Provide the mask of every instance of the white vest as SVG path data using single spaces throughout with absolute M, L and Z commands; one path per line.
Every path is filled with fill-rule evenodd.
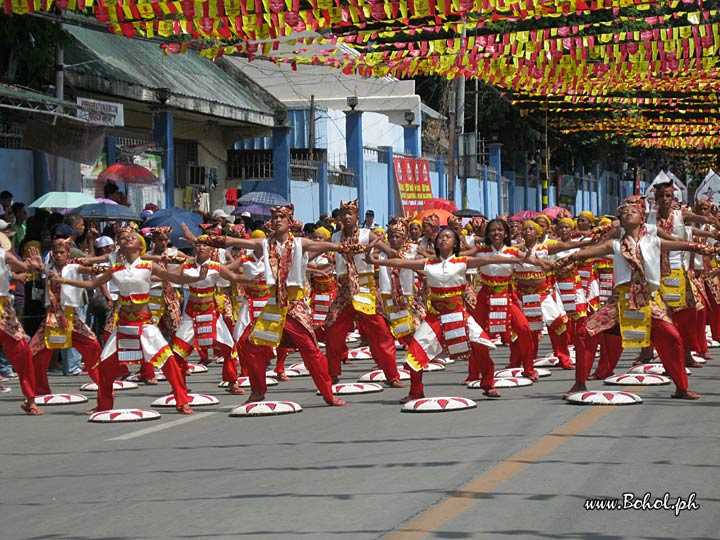
M 10 285 L 9 281 L 10 275 L 10 269 L 6 262 L 5 258 L 6 250 L 1 248 L 0 249 L 0 296 L 6 297 L 10 295 Z
M 432 288 L 443 288 L 464 286 L 466 283 L 465 275 L 467 270 L 467 265 L 464 258 L 460 258 L 450 257 L 451 258 L 430 261 L 426 262 L 424 269 L 428 286 Z
M 672 210 L 671 214 L 673 217 L 673 225 L 672 236 L 681 240 L 688 240 L 691 236 L 691 228 L 684 225 L 683 215 L 681 210 Z M 677 269 L 684 265 L 687 270 L 689 267 L 689 259 L 688 252 L 680 251 L 669 251 L 669 261 L 671 269 Z M 648 214 L 647 225 L 657 226 L 657 212 L 653 211 Z
M 374 273 L 374 267 L 366 262 L 364 253 L 359 253 L 354 256 L 354 259 L 357 273 L 361 274 Z M 336 253 L 335 257 L 336 265 L 336 274 L 339 276 L 347 275 L 347 266 L 342 255 Z M 368 229 L 359 229 L 359 236 L 358 241 L 360 245 L 368 245 L 371 231 Z M 342 231 L 333 233 L 331 242 L 338 243 L 342 242 Z
M 657 234 L 657 228 L 653 225 L 646 225 L 647 229 L 647 235 L 642 238 L 639 243 L 639 248 L 643 258 L 646 277 L 648 283 L 651 291 L 658 290 L 660 283 L 660 240 Z M 614 261 L 614 278 L 616 287 L 630 282 L 631 278 L 631 269 L 621 251 L 621 240 L 616 239 L 613 243 Z
M 61 285 L 60 304 L 63 307 L 82 307 L 84 304 L 84 290 L 70 285 Z M 84 278 L 78 273 L 79 264 L 66 264 L 60 273 L 60 276 L 65 279 L 76 280 L 81 280 Z M 48 264 L 45 269 L 46 275 L 49 275 L 50 270 L 56 270 L 54 264 Z M 50 306 L 50 297 L 46 286 L 45 299 L 45 306 Z
M 308 260 L 308 254 L 302 250 L 302 237 L 294 237 L 293 242 L 293 255 L 290 270 L 288 274 L 286 285 L 289 287 L 294 286 L 305 289 L 305 277 Z M 276 285 L 276 279 L 273 273 L 270 265 L 269 242 L 276 240 L 266 238 L 263 241 L 263 260 L 265 271 L 265 278 L 268 286 L 272 286 Z M 282 250 L 279 255 L 282 256 Z
M 414 283 L 415 271 L 401 267 L 399 277 L 403 295 L 412 295 L 414 292 Z M 392 283 L 391 276 L 392 268 L 384 266 L 379 266 L 379 276 L 378 283 L 380 294 L 392 294 Z M 411 245 L 410 251 L 404 254 L 403 258 L 411 260 L 416 258 L 417 246 Z M 384 252 L 379 255 L 379 259 L 387 259 L 387 255 Z

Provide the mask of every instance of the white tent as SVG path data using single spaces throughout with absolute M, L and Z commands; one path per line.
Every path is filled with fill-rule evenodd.
M 720 205 L 720 176 L 711 169 L 710 169 L 704 179 L 698 187 L 695 193 L 695 202 L 699 199 L 706 199 L 711 201 L 716 205 Z
M 674 186 L 674 191 L 676 199 L 681 202 L 688 202 L 688 192 L 687 188 L 682 181 L 681 181 L 671 172 L 661 171 L 646 189 L 645 194 L 647 196 L 648 202 L 651 208 L 655 208 L 654 192 L 654 188 L 657 184 L 661 184 L 669 182 L 672 182 Z

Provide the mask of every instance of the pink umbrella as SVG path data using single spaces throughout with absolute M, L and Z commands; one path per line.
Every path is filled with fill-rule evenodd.
M 524 210 L 519 212 L 512 216 L 512 219 L 516 221 L 522 221 L 531 220 L 535 218 L 540 213 L 532 210 Z
M 543 210 L 543 214 L 547 215 L 551 219 L 556 219 L 560 217 L 572 217 L 572 213 L 566 208 L 558 206 L 552 206 Z
M 117 205 L 118 203 L 116 201 L 104 198 L 96 198 L 97 202 L 100 203 L 114 204 Z

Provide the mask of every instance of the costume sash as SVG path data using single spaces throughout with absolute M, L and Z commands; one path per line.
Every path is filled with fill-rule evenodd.
M 217 321 L 219 314 L 214 301 L 209 302 L 196 302 L 188 306 L 188 314 L 192 317 L 194 334 L 194 344 L 196 348 L 201 349 L 213 348 L 217 335 Z
M 138 363 L 143 361 L 144 356 L 140 339 L 144 325 L 147 321 L 141 319 L 134 321 L 124 319 L 122 324 L 118 323 L 116 330 L 117 349 L 118 361 L 121 363 Z
M 659 292 L 663 300 L 668 307 L 678 308 L 679 307 L 686 307 L 687 303 L 686 286 L 686 273 L 683 267 L 671 269 L 669 275 L 663 275 L 661 279 Z
M 576 275 L 572 274 L 567 276 L 560 276 L 556 274 L 556 281 L 562 303 L 567 314 L 574 314 L 576 311 L 576 290 L 579 284 L 576 279 Z
M 48 311 L 45 322 L 44 337 L 45 347 L 48 349 L 63 349 L 72 347 L 72 343 L 73 321 L 75 313 L 75 308 L 71 307 L 64 307 L 61 315 L 57 315 L 53 311 Z
M 501 334 L 507 332 L 509 328 L 509 321 L 508 310 L 510 303 L 509 289 L 501 292 L 489 292 L 488 299 L 490 309 L 489 314 L 489 319 L 488 332 L 492 334 L 498 333 Z
M 522 309 L 528 321 L 531 331 L 541 331 L 544 325 L 542 307 L 542 303 L 550 292 L 550 287 L 549 280 L 536 286 L 528 286 L 518 285 L 518 290 L 521 294 Z
M 400 338 L 413 333 L 415 329 L 414 326 L 412 316 L 408 309 L 411 304 L 412 297 L 408 295 L 404 309 L 398 310 L 391 294 L 382 294 L 383 302 L 390 324 L 390 329 L 393 337 Z
M 358 293 L 352 296 L 352 304 L 355 310 L 370 315 L 374 315 L 376 312 L 375 282 L 373 274 L 360 274 L 358 277 Z
M 650 346 L 651 330 L 652 306 L 651 302 L 645 306 L 632 310 L 629 305 L 629 285 L 622 285 L 617 288 L 618 292 L 618 306 L 620 330 L 623 348 L 639 348 Z
M 152 316 L 153 324 L 157 325 L 162 318 L 165 310 L 165 303 L 163 295 L 163 288 L 154 288 L 150 290 L 150 301 L 148 304 Z
M 281 342 L 290 302 L 303 300 L 304 296 L 304 291 L 299 287 L 291 286 L 286 289 L 288 305 L 282 306 L 277 303 L 276 292 L 274 287 L 270 287 L 270 297 L 254 324 L 251 333 L 254 344 L 262 346 L 278 347 Z

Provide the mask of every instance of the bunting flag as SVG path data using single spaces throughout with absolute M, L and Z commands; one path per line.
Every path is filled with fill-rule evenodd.
M 718 124 L 720 81 L 720 10 L 698 0 L 506 0 L 129 0 L 2 0 L 4 14 L 68 11 L 94 18 L 117 35 L 158 39 L 162 54 L 182 54 L 193 48 L 210 61 L 227 54 L 291 65 L 321 65 L 364 77 L 410 78 L 423 75 L 481 80 L 503 91 L 523 113 L 546 112 L 551 125 L 565 133 L 593 131 L 628 137 L 632 146 L 704 150 L 720 148 Z

